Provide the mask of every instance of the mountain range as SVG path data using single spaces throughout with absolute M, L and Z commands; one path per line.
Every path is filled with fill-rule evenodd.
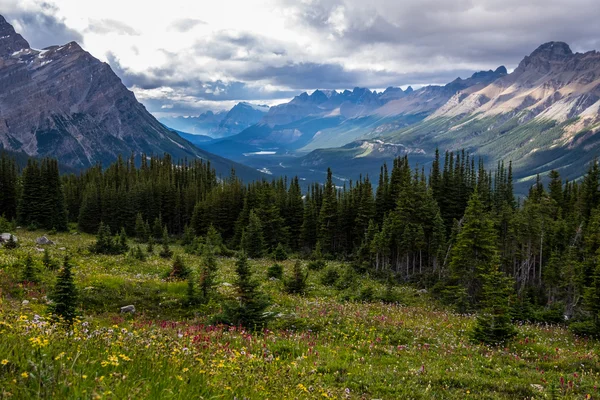
M 459 78 L 443 86 L 426 86 L 416 90 L 391 88 L 378 92 L 363 88 L 339 92 L 322 90 L 300 94 L 289 102 L 270 108 L 260 121 L 235 135 L 207 143 L 204 149 L 246 164 L 269 169 L 271 173 L 310 175 L 307 171 L 323 173 L 329 166 L 339 173 L 339 180 L 356 179 L 360 173 L 377 174 L 380 163 L 403 154 L 411 154 L 414 161 L 423 164 L 431 163 L 436 147 L 443 151 L 464 149 L 490 163 L 512 161 L 517 182 L 525 187 L 539 175 L 557 168 L 565 178 L 578 179 L 586 169 L 585 165 L 597 155 L 596 147 L 600 143 L 596 134 L 600 129 L 600 52 L 574 53 L 564 42 L 550 42 L 540 46 L 522 60 L 511 73 L 503 65 L 494 70 L 477 72 L 467 79 Z
M 120 155 L 161 155 L 168 152 L 176 159 L 209 159 L 220 174 L 228 174 L 232 167 L 248 179 L 258 179 L 262 175 L 255 170 L 201 150 L 157 121 L 124 85 L 108 64 L 99 61 L 74 42 L 39 50 L 31 48 L 29 43 L 0 15 L 0 149 L 13 152 L 20 152 L 37 157 L 51 156 L 57 158 L 65 167 L 77 169 L 100 163 L 105 165 L 113 161 Z

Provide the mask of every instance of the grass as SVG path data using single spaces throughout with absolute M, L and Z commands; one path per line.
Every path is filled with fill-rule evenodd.
M 46 321 L 44 297 L 53 283 L 55 272 L 41 270 L 41 253 L 35 251 L 34 238 L 42 233 L 17 231 L 22 247 L 12 251 L 0 250 L 0 398 L 27 399 L 31 398 L 182 399 L 198 398 L 213 399 L 347 398 L 356 399 L 429 399 L 600 398 L 600 344 L 576 337 L 560 326 L 519 325 L 517 338 L 505 347 L 494 348 L 471 343 L 466 335 L 474 323 L 474 316 L 453 314 L 413 287 L 395 286 L 396 303 L 351 301 L 363 286 L 373 287 L 375 300 L 387 289 L 378 282 L 362 276 L 346 290 L 320 284 L 322 272 L 310 272 L 307 296 L 286 295 L 282 281 L 265 277 L 272 260 L 251 260 L 262 289 L 271 296 L 276 317 L 265 332 L 253 333 L 234 327 L 210 325 L 213 316 L 220 312 L 220 301 L 233 295 L 230 283 L 234 283 L 234 259 L 219 258 L 218 294 L 214 302 L 194 308 L 185 307 L 186 282 L 170 282 L 164 279 L 172 263 L 155 255 L 143 263 L 124 256 L 96 256 L 85 249 L 94 239 L 86 235 L 58 235 L 50 237 L 58 244 L 50 248 L 54 257 L 70 250 L 80 294 L 81 317 L 70 330 Z M 34 255 L 41 272 L 39 285 L 19 285 L 20 267 L 16 262 L 27 253 Z M 198 268 L 200 258 L 184 254 L 179 246 L 172 247 L 192 269 Z M 119 314 L 119 306 L 134 304 L 138 312 L 132 316 Z M 288 277 L 295 260 L 281 262 Z M 342 271 L 350 266 L 331 262 Z

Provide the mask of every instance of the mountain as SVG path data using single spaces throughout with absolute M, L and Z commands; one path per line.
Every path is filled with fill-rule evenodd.
M 382 152 L 381 143 L 401 145 L 409 151 L 432 156 L 436 147 L 445 150 L 465 149 L 484 158 L 489 163 L 512 160 L 516 182 L 525 187 L 535 180 L 537 174 L 546 174 L 552 169 L 557 169 L 565 179 L 578 179 L 586 169 L 586 165 L 598 154 L 600 123 L 600 52 L 573 53 L 568 45 L 562 42 L 550 42 L 542 45 L 523 59 L 512 73 L 508 74 L 503 70 L 500 77 L 478 73 L 470 78 L 479 83 L 464 86 L 465 82 L 455 81 L 445 86 L 459 87 L 454 94 L 445 93 L 446 100 L 424 108 L 425 102 L 411 102 L 408 97 L 414 97 L 420 91 L 415 91 L 411 96 L 390 102 L 377 111 L 385 115 L 383 110 L 395 113 L 409 109 L 429 112 L 425 119 L 412 125 L 390 132 L 372 132 L 351 145 L 356 148 L 369 148 L 369 153 L 349 154 L 345 148 L 330 149 L 326 151 L 329 163 L 340 164 L 352 162 L 357 164 Z M 306 162 L 318 156 L 317 152 L 306 157 Z
M 190 159 L 201 158 L 211 161 L 220 174 L 228 174 L 233 166 L 249 178 L 258 178 L 262 175 L 255 171 L 201 150 L 163 126 L 136 99 L 133 93 L 126 88 L 108 65 L 95 58 L 74 42 L 61 46 L 53 46 L 40 50 L 32 49 L 29 43 L 0 15 L 0 149 L 25 153 L 31 156 L 49 156 L 57 158 L 61 164 L 74 168 L 86 167 L 97 163 L 108 164 L 120 155 L 140 154 L 157 155 L 169 153 L 176 159 L 186 158 Z
M 478 72 L 466 79 L 458 79 L 444 86 L 430 86 L 414 91 L 410 86 L 406 90 L 391 87 L 382 92 L 357 87 L 352 90 L 338 91 L 316 90 L 310 95 L 305 92 L 293 98 L 290 102 L 272 107 L 259 123 L 221 141 L 216 141 L 207 145 L 207 150 L 240 162 L 246 162 L 247 153 L 261 153 L 265 151 L 276 151 L 279 155 L 291 152 L 308 152 L 316 149 L 343 146 L 361 137 L 378 135 L 414 124 L 422 120 L 435 111 L 459 91 L 475 90 L 507 74 L 506 68 L 500 67 L 496 70 Z
M 227 111 L 220 111 L 216 113 L 212 111 L 207 111 L 197 116 L 187 116 L 167 117 L 159 118 L 159 121 L 171 129 L 196 135 L 201 135 L 210 136 L 217 131 L 221 122 L 227 114 Z
M 222 138 L 234 135 L 259 122 L 268 111 L 269 107 L 265 105 L 256 105 L 246 102 L 240 102 L 228 111 L 222 111 L 215 113 L 208 111 L 198 116 L 192 116 L 164 117 L 159 119 L 163 124 L 175 130 L 190 133 L 196 135 L 202 135 L 209 136 L 213 138 Z

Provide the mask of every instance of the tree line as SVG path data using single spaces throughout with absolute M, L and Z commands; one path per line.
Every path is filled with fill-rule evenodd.
M 96 234 L 100 226 L 146 240 L 151 237 L 163 238 L 165 228 L 169 235 L 204 237 L 211 229 L 216 230 L 228 249 L 244 249 L 250 257 L 258 257 L 281 248 L 318 259 L 348 260 L 360 272 L 414 283 L 431 289 L 435 295 L 464 312 L 482 309 L 487 303 L 485 289 L 491 281 L 504 282 L 498 274 L 510 278 L 510 306 L 513 319 L 558 322 L 568 318 L 578 322 L 580 331 L 600 332 L 600 169 L 596 160 L 579 181 L 563 181 L 558 171 L 550 172 L 545 186 L 539 176 L 524 199 L 514 198 L 511 164 L 499 163 L 494 170 L 486 169 L 484 162 L 463 151 L 441 153 L 437 152 L 427 172 L 424 167 L 412 168 L 406 156 L 395 159 L 390 167 L 382 165 L 376 188 L 368 175 L 341 187 L 334 186 L 331 169 L 324 184 L 311 184 L 303 188 L 298 177 L 243 183 L 233 173 L 227 178 L 218 178 L 209 163 L 200 160 L 175 162 L 167 155 L 161 158 L 143 156 L 138 167 L 133 159 L 120 158 L 106 169 L 96 166 L 75 175 L 60 176 L 56 160 L 31 161 L 21 172 L 7 156 L 0 157 L 0 213 L 19 224 L 35 228 L 66 230 L 69 222 L 82 231 Z

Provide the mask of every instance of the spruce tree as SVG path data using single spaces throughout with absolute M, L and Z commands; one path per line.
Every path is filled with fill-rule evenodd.
M 253 209 L 250 213 L 248 225 L 242 235 L 242 248 L 250 258 L 260 258 L 264 253 L 265 246 L 262 225 L 260 219 Z
M 337 229 L 336 225 L 338 220 L 337 215 L 337 192 L 332 179 L 332 173 L 331 169 L 328 169 L 327 178 L 324 189 L 322 206 L 319 213 L 318 228 L 318 238 L 322 247 L 322 251 L 326 254 L 333 254 L 335 250 L 335 236 Z
M 150 234 L 148 230 L 147 229 L 147 223 L 144 221 L 141 213 L 138 213 L 136 217 L 135 228 L 135 234 L 138 241 L 143 242 L 147 242 L 149 238 Z
M 483 307 L 477 317 L 477 322 L 471 333 L 472 339 L 477 342 L 493 345 L 504 343 L 516 335 L 516 330 L 511 321 L 511 303 L 513 292 L 513 281 L 503 273 L 494 265 L 489 272 L 483 276 L 484 283 L 483 290 Z
M 263 328 L 270 318 L 270 314 L 265 311 L 270 305 L 270 300 L 258 289 L 259 285 L 255 280 L 246 256 L 242 254 L 236 264 L 236 270 L 237 278 L 235 283 L 236 295 L 237 299 L 224 304 L 224 320 L 234 325 L 239 325 L 247 329 L 257 330 Z
M 159 256 L 163 258 L 167 258 L 167 259 L 172 257 L 173 253 L 169 246 L 169 238 L 166 226 L 163 231 L 162 240 L 162 248 L 159 254 Z
M 44 249 L 43 257 L 42 259 L 42 263 L 47 270 L 53 271 L 57 269 L 59 265 L 58 264 L 55 260 L 51 258 L 50 251 L 49 253 L 48 249 Z
M 24 261 L 24 266 L 21 281 L 23 283 L 36 283 L 39 281 L 33 259 L 32 259 L 31 255 L 27 255 Z
M 452 248 L 450 265 L 451 279 L 466 289 L 472 304 L 477 303 L 481 294 L 482 277 L 486 272 L 497 256 L 497 236 L 493 221 L 485 211 L 477 193 L 475 191 L 469 201 L 457 239 Z
M 53 302 L 49 307 L 49 311 L 54 316 L 61 319 L 70 325 L 76 316 L 76 305 L 78 296 L 69 256 L 67 255 L 64 260 L 63 267 L 60 272 L 55 286 L 50 298 Z
M 207 301 L 213 293 L 215 289 L 215 281 L 218 267 L 217 262 L 212 249 L 208 247 L 206 247 L 203 254 L 201 274 L 200 277 L 200 288 L 204 301 Z
M 196 287 L 195 279 L 196 279 L 193 273 L 190 273 L 187 278 L 186 302 L 188 306 L 192 306 L 198 303 L 198 297 Z
M 306 289 L 308 276 L 308 271 L 305 271 L 300 260 L 297 260 L 294 265 L 291 277 L 284 282 L 285 289 L 288 293 L 299 294 L 304 294 Z
M 172 266 L 169 276 L 174 279 L 185 279 L 189 276 L 191 271 L 189 269 L 185 264 L 183 260 L 180 255 L 177 255 L 174 260 Z
M 272 256 L 275 261 L 284 261 L 288 259 L 288 255 L 284 247 L 281 243 L 279 243 L 274 251 Z

